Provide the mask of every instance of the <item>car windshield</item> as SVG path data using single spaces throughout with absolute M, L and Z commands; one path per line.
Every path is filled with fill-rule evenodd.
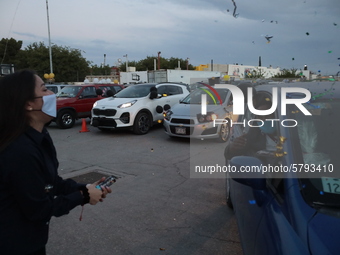
M 208 106 L 209 105 L 216 105 L 220 103 L 220 101 L 225 102 L 227 94 L 228 94 L 228 89 L 218 88 L 211 90 L 210 88 L 206 87 L 200 87 L 193 91 L 186 97 L 181 101 L 181 103 L 188 104 L 201 104 L 202 102 L 202 96 L 203 94 L 207 95 L 206 97 Z
M 340 99 L 328 98 L 323 99 L 321 95 L 320 98 L 303 105 L 313 116 L 304 115 L 298 108 L 290 107 L 288 119 L 293 119 L 297 121 L 297 128 L 291 128 L 293 146 L 296 150 L 294 154 L 298 159 L 297 160 L 300 164 L 298 170 L 300 177 L 301 188 L 305 198 L 309 203 L 315 206 L 321 206 L 340 207 L 340 160 L 339 153 L 340 137 L 339 133 L 340 121 L 339 115 L 340 111 Z
M 138 98 L 145 97 L 150 93 L 150 89 L 151 87 L 155 87 L 155 84 L 149 84 L 147 85 L 136 85 L 130 86 L 118 92 L 114 97 L 119 98 Z
M 60 90 L 60 91 L 57 95 L 57 97 L 64 97 L 71 98 L 76 97 L 76 96 L 81 89 L 83 87 L 79 86 L 67 86 Z

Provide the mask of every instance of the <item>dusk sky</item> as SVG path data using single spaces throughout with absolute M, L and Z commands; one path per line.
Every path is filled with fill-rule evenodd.
M 311 71 L 322 74 L 336 74 L 340 69 L 340 0 L 247 0 L 243 1 L 233 0 L 109 0 L 48 0 L 51 37 L 52 44 L 78 49 L 82 51 L 85 58 L 95 64 L 100 65 L 103 61 L 106 53 L 106 64 L 117 65 L 119 59 L 126 62 L 125 53 L 130 61 L 138 61 L 149 56 L 157 57 L 158 50 L 163 58 L 189 58 L 192 65 L 208 64 L 213 60 L 214 64 L 229 64 L 258 65 L 259 55 L 262 60 L 262 66 L 270 66 L 290 69 L 295 68 L 300 69 L 306 64 Z M 44 42 L 48 47 L 48 38 L 46 0 L 0 0 L 0 19 L 1 25 L 0 38 L 12 38 L 23 41 L 23 48 L 34 42 Z M 268 41 L 265 36 L 273 36 Z

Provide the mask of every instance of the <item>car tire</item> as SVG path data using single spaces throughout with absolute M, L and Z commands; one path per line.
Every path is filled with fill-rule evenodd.
M 229 138 L 230 134 L 230 128 L 229 121 L 226 123 L 221 124 L 221 126 L 219 132 L 219 137 L 217 138 L 218 142 L 227 142 Z
M 229 175 L 227 173 L 226 182 L 226 203 L 229 208 L 233 209 L 233 206 L 231 198 L 230 183 L 230 179 L 231 179 Z
M 56 123 L 59 128 L 64 129 L 72 128 L 74 126 L 75 122 L 75 114 L 73 111 L 69 110 L 63 110 L 59 112 L 56 119 Z
M 144 112 L 139 112 L 136 117 L 134 121 L 133 130 L 134 133 L 139 135 L 143 135 L 149 132 L 149 131 L 151 127 L 151 121 L 150 116 L 148 113 Z

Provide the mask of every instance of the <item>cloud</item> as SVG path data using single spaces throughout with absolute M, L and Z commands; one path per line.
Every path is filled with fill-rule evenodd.
M 27 33 L 13 31 L 13 34 L 28 38 L 36 39 L 40 39 L 38 38 L 42 39 L 41 37 L 36 35 L 37 34 Z
M 213 59 L 215 63 L 225 64 L 240 63 L 247 65 L 256 65 L 261 55 L 263 65 L 287 67 L 293 66 L 297 68 L 306 64 L 315 70 L 319 70 L 319 66 L 327 66 L 328 71 L 332 73 L 337 72 L 340 63 L 335 63 L 340 55 L 338 41 L 340 22 L 338 15 L 340 6 L 337 0 L 320 1 L 316 0 L 268 0 L 246 1 L 234 0 L 239 15 L 236 19 L 232 14 L 234 6 L 232 0 L 149 0 L 145 1 L 135 0 L 102 0 L 95 2 L 91 0 L 49 1 L 51 37 L 52 43 L 79 49 L 86 52 L 85 57 L 90 61 L 99 64 L 103 61 L 103 54 L 107 54 L 107 63 L 114 63 L 125 54 L 129 54 L 129 59 L 138 61 L 148 56 L 157 56 L 158 51 L 162 51 L 162 57 L 168 58 L 172 57 L 189 58 L 192 65 L 207 64 Z M 11 34 L 16 39 L 23 39 L 25 44 L 42 40 L 47 42 L 46 4 L 32 0 L 21 1 L 14 19 L 17 2 L 5 0 L 6 7 L 0 2 L 0 17 L 4 30 L 0 32 L 0 36 L 7 37 L 4 31 L 8 31 L 13 19 L 13 28 Z M 273 36 L 269 44 L 263 36 L 268 34 Z M 332 54 L 326 53 L 332 49 Z M 339 23 L 338 27 L 332 23 Z

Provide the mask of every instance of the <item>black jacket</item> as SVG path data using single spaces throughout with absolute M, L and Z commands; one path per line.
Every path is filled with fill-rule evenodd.
M 26 132 L 19 137 L 7 147 L 4 151 L 0 153 L 0 253 L 4 255 L 7 254 L 28 254 L 43 247 L 47 243 L 48 237 L 49 222 L 52 216 L 60 216 L 69 213 L 69 211 L 78 205 L 83 204 L 84 199 L 79 189 L 85 185 L 78 184 L 72 180 L 64 180 L 58 176 L 57 170 L 59 164 L 56 155 L 56 151 L 50 136 L 45 128 L 41 133 L 30 127 Z

